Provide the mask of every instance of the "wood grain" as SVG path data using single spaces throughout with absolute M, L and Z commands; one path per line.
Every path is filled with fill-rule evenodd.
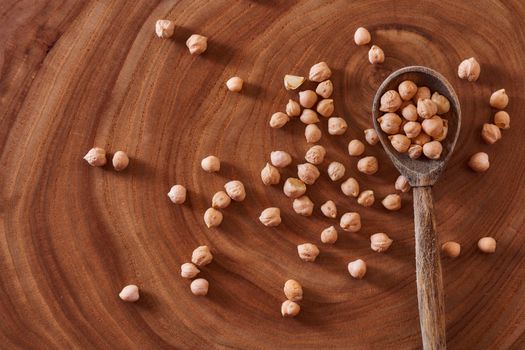
M 113 348 L 238 348 L 246 349 L 307 348 L 404 349 L 421 347 L 416 296 L 412 205 L 410 194 L 403 194 L 403 208 L 397 213 L 386 212 L 378 203 L 366 210 L 344 196 L 325 174 L 307 193 L 318 206 L 327 198 L 336 201 L 340 211 L 360 211 L 364 226 L 359 234 L 342 234 L 333 248 L 320 245 L 320 230 L 334 223 L 317 213 L 311 218 L 297 217 L 279 187 L 264 188 L 258 175 L 272 149 L 288 150 L 299 163 L 307 147 L 300 122 L 278 131 L 267 127 L 269 115 L 283 108 L 291 94 L 281 87 L 285 73 L 307 74 L 310 65 L 325 59 L 333 69 L 336 111 L 349 121 L 349 129 L 343 137 L 328 137 L 324 121 L 322 143 L 329 151 L 322 169 L 332 160 L 342 161 L 363 186 L 374 190 L 378 199 L 392 192 L 397 173 L 380 146 L 367 147 L 366 154 L 378 156 L 381 170 L 374 176 L 363 176 L 355 170 L 356 159 L 350 159 L 345 148 L 351 138 L 363 138 L 363 129 L 370 127 L 371 102 L 376 89 L 388 74 L 405 65 L 424 65 L 443 73 L 459 95 L 463 114 L 461 135 L 446 171 L 433 189 L 440 241 L 455 240 L 462 244 L 462 255 L 455 260 L 443 259 L 448 349 L 519 349 L 525 347 L 525 212 L 522 205 L 525 198 L 525 124 L 521 122 L 525 66 L 525 4 L 520 1 L 441 2 L 397 1 L 271 1 L 103 1 L 5 0 L 0 3 L 0 165 L 0 340 L 2 348 Z M 224 210 L 224 223 L 218 229 L 206 229 L 201 218 L 213 195 L 229 179 L 240 179 L 247 185 L 247 199 Z M 480 126 L 492 117 L 487 98 L 498 88 L 507 89 L 512 126 L 498 143 L 487 147 L 480 139 Z M 210 281 L 210 294 L 205 298 L 191 296 L 188 281 L 179 278 L 179 265 L 190 259 L 191 251 L 198 245 L 209 244 L 216 258 L 201 274 Z M 88 166 L 81 158 L 95 144 L 112 152 L 125 149 L 131 157 L 130 167 L 122 173 Z M 291 277 L 303 283 L 302 314 L 295 319 L 283 319 L 280 314 L 284 282 Z M 352 45 L 353 31 L 362 24 L 371 29 L 374 43 L 385 49 L 385 64 L 374 67 L 367 62 L 367 48 Z M 483 69 L 477 83 L 458 80 L 455 73 L 460 60 L 475 55 Z M 469 155 L 485 150 L 491 157 L 491 169 L 483 175 L 470 172 L 465 165 Z M 260 211 L 269 205 L 282 207 L 283 225 L 265 229 L 257 220 Z M 208 52 L 199 57 L 190 56 L 183 42 L 194 32 L 209 36 Z M 294 246 L 306 242 L 318 243 L 322 251 L 315 264 L 299 261 Z M 370 250 L 368 235 L 383 231 L 395 240 L 389 251 L 381 255 Z M 153 33 L 157 18 L 173 19 L 178 25 L 174 40 L 160 40 Z M 190 201 L 182 207 L 171 204 L 165 194 L 174 182 L 186 185 Z M 117 295 L 123 285 L 136 282 L 144 293 L 137 304 L 122 303 Z M 349 278 L 345 265 L 358 257 L 368 262 L 367 277 L 359 281 Z M 212 153 L 224 160 L 220 174 L 205 174 L 199 167 L 201 158 Z M 497 238 L 498 248 L 494 255 L 481 255 L 476 249 L 476 241 L 487 234 Z M 241 75 L 247 83 L 242 94 L 227 93 L 224 83 L 232 75 Z

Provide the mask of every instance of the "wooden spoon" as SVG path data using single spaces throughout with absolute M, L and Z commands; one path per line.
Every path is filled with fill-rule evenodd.
M 395 71 L 381 84 L 374 98 L 373 105 L 373 121 L 374 127 L 386 152 L 400 173 L 407 178 L 413 189 L 416 255 L 416 271 L 419 312 L 423 349 L 446 349 L 444 300 L 439 249 L 431 189 L 438 179 L 451 155 L 459 135 L 461 120 L 461 114 L 459 101 L 451 85 L 442 75 L 431 69 L 420 66 L 410 66 Z M 430 160 L 423 156 L 419 159 L 413 160 L 406 155 L 398 153 L 392 146 L 386 134 L 381 129 L 377 120 L 380 115 L 380 98 L 388 90 L 397 90 L 398 84 L 405 80 L 411 80 L 419 86 L 428 86 L 432 93 L 436 91 L 448 98 L 451 108 L 445 116 L 448 120 L 448 136 L 442 141 L 443 151 L 441 158 L 437 160 Z

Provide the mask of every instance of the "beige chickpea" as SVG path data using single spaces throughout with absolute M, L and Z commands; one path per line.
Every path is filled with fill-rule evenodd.
M 283 151 L 272 151 L 270 154 L 270 161 L 272 165 L 278 168 L 282 168 L 286 167 L 291 164 L 292 160 L 292 159 L 291 155 L 287 152 Z
M 410 184 L 407 178 L 402 175 L 399 175 L 395 182 L 395 189 L 404 193 L 408 192 L 411 188 Z
M 192 257 L 191 262 L 196 265 L 196 266 L 201 267 L 205 266 L 212 262 L 213 258 L 213 256 L 208 246 L 204 245 L 205 246 L 200 246 L 195 249 L 192 253 Z
M 186 42 L 186 45 L 192 55 L 194 54 L 198 55 L 203 53 L 207 48 L 207 37 L 201 35 L 195 34 L 194 34 L 190 36 Z
M 310 124 L 305 126 L 305 138 L 308 144 L 309 143 L 314 143 L 318 142 L 321 138 L 322 136 L 322 132 L 320 128 L 315 124 Z
M 225 190 L 229 197 L 233 200 L 239 202 L 243 201 L 246 197 L 246 192 L 243 183 L 237 180 L 227 182 L 224 186 Z
M 113 156 L 112 161 L 113 166 L 116 171 L 121 171 L 127 168 L 129 164 L 129 158 L 125 152 L 121 151 L 117 151 Z
M 319 62 L 311 67 L 309 73 L 309 78 L 308 78 L 310 81 L 319 82 L 325 81 L 331 77 L 331 71 L 326 62 Z
M 391 211 L 395 211 L 401 209 L 401 196 L 397 194 L 389 194 L 381 202 L 383 206 L 387 209 Z
M 346 170 L 343 164 L 335 161 L 330 163 L 327 169 L 328 176 L 329 176 L 332 181 L 337 181 L 341 179 L 344 175 Z
M 414 138 L 418 136 L 421 131 L 422 128 L 420 123 L 415 121 L 410 121 L 403 125 L 403 130 L 408 138 Z
M 312 164 L 317 165 L 321 164 L 324 160 L 325 154 L 326 156 L 326 151 L 324 147 L 319 145 L 315 145 L 311 147 L 310 147 L 306 153 L 305 158 L 306 161 Z
M 417 91 L 418 87 L 417 86 L 414 82 L 409 80 L 404 80 L 406 81 L 401 82 L 398 87 L 398 91 L 400 96 L 404 101 L 408 101 L 412 99 L 415 95 Z
M 297 248 L 298 254 L 301 260 L 308 262 L 314 262 L 319 254 L 320 252 L 317 246 L 313 244 L 309 243 L 303 243 L 305 244 L 298 245 Z
M 284 85 L 286 90 L 295 90 L 303 84 L 306 79 L 304 77 L 300 76 L 292 75 L 288 74 L 284 76 Z
M 242 90 L 243 84 L 244 83 L 242 78 L 236 76 L 231 78 L 226 82 L 227 89 L 230 91 L 235 92 L 239 92 Z
M 427 98 L 428 99 L 420 99 L 417 103 L 417 110 L 418 114 L 421 118 L 426 119 L 433 117 L 437 112 L 437 106 L 431 99 Z
M 314 110 L 305 108 L 302 112 L 300 116 L 300 119 L 303 123 L 308 125 L 317 123 L 320 121 L 318 116 L 317 114 Z
M 176 204 L 183 204 L 186 200 L 187 195 L 187 191 L 185 187 L 181 185 L 173 185 L 167 195 L 172 202 Z
M 222 222 L 223 220 L 223 215 L 221 212 L 214 208 L 208 208 L 205 213 L 204 216 L 204 221 L 207 227 L 210 228 L 219 226 Z
M 377 119 L 379 123 L 382 130 L 386 133 L 391 135 L 393 134 L 397 134 L 399 131 L 402 123 L 402 119 L 395 113 L 390 113 L 390 112 L 383 115 Z
M 371 234 L 370 240 L 371 244 L 371 248 L 373 251 L 380 252 L 380 253 L 385 251 L 389 249 L 392 244 L 393 241 L 387 234 L 383 233 L 376 233 L 372 235 Z
M 333 84 L 331 80 L 325 80 L 317 85 L 316 90 L 315 90 L 317 94 L 325 99 L 329 98 L 332 95 L 333 91 Z
M 443 119 L 436 115 L 434 115 L 434 116 L 428 119 L 423 120 L 421 124 L 421 127 L 424 132 L 431 137 L 436 138 L 440 136 L 443 132 Z
M 431 141 L 429 142 L 424 144 L 423 147 L 423 153 L 427 158 L 432 159 L 439 159 L 442 153 L 443 149 L 442 144 L 438 141 Z
M 212 198 L 212 208 L 218 209 L 222 209 L 226 208 L 230 205 L 231 201 L 231 199 L 227 194 L 226 192 L 222 191 L 217 191 Z
M 496 244 L 497 244 L 495 239 L 491 237 L 482 237 L 478 242 L 478 249 L 484 253 L 494 253 L 496 250 Z
M 389 136 L 389 139 L 393 148 L 398 152 L 401 153 L 406 153 L 408 150 L 411 144 L 411 140 L 406 136 L 401 134 L 395 134 L 397 135 L 393 135 Z
M 472 56 L 471 58 L 463 60 L 458 67 L 458 75 L 460 79 L 466 79 L 470 82 L 476 81 L 478 78 L 480 74 L 480 66 L 476 59 Z
M 425 86 L 421 86 L 423 87 L 418 87 L 417 91 L 413 99 L 413 101 L 417 106 L 418 101 L 421 99 L 430 99 L 431 97 L 431 93 L 429 88 Z
M 289 99 L 285 109 L 288 116 L 292 118 L 293 117 L 298 117 L 301 113 L 301 108 L 298 102 L 295 101 L 291 99 Z
M 493 124 L 485 123 L 482 128 L 481 136 L 484 142 L 488 144 L 493 144 L 499 140 L 500 140 L 502 136 L 500 128 Z
M 298 178 L 306 184 L 309 185 L 313 185 L 319 177 L 320 173 L 318 169 L 315 165 L 308 163 L 303 163 L 305 164 L 300 164 L 297 166 L 298 172 Z
M 341 191 L 347 196 L 356 198 L 359 194 L 359 185 L 356 179 L 351 177 L 344 181 L 341 185 Z
M 431 100 L 436 104 L 437 108 L 437 114 L 443 114 L 447 113 L 450 109 L 450 103 L 448 99 L 444 96 L 440 94 L 437 91 L 432 94 Z
M 378 162 L 376 157 L 372 156 L 368 156 L 360 159 L 357 164 L 357 170 L 361 172 L 368 175 L 372 175 L 376 173 L 378 171 L 379 167 Z
M 302 107 L 306 108 L 310 108 L 314 106 L 317 101 L 318 97 L 314 90 L 310 90 L 299 91 L 299 102 Z
M 330 117 L 328 120 L 328 133 L 331 135 L 343 135 L 346 131 L 348 127 L 347 123 L 343 118 L 339 117 Z
M 294 302 L 299 301 L 303 299 L 303 290 L 301 285 L 298 281 L 291 279 L 285 282 L 283 290 L 285 295 L 287 299 Z
M 369 31 L 366 28 L 362 27 L 358 27 L 354 34 L 354 42 L 358 45 L 360 46 L 368 44 L 371 40 L 371 36 Z
M 449 242 L 445 242 L 441 247 L 441 250 L 444 254 L 450 258 L 455 258 L 459 256 L 461 251 L 461 247 L 459 243 L 451 241 L 447 241 Z
M 408 104 L 402 108 L 401 111 L 401 115 L 408 121 L 417 121 L 418 117 L 417 110 L 416 106 L 413 104 Z
M 94 167 L 101 167 L 105 165 L 107 161 L 106 155 L 106 151 L 103 149 L 99 147 L 95 147 L 91 149 L 90 149 L 83 159 L 87 161 L 88 164 Z
M 156 21 L 155 28 L 156 35 L 160 38 L 169 38 L 173 36 L 175 28 L 175 23 L 169 20 L 161 19 Z
M 377 133 L 375 129 L 371 128 L 364 130 L 365 138 L 365 139 L 369 145 L 375 145 L 379 142 L 379 138 Z
M 276 207 L 270 207 L 265 209 L 261 212 L 261 213 L 259 217 L 260 222 L 265 226 L 269 227 L 273 227 L 278 226 L 281 222 L 281 220 L 280 209 Z
M 448 120 L 444 119 L 442 119 L 443 126 L 442 131 L 440 135 L 434 138 L 434 140 L 438 141 L 442 141 L 447 137 L 448 131 Z
M 280 174 L 278 169 L 272 165 L 266 162 L 266 166 L 261 170 L 261 179 L 264 185 L 274 185 L 279 183 L 280 181 Z
M 202 278 L 198 278 L 198 279 L 193 280 L 190 285 L 190 289 L 193 294 L 197 296 L 206 296 L 208 293 L 209 287 L 209 283 L 206 279 Z
M 474 171 L 479 173 L 484 172 L 488 170 L 490 166 L 489 157 L 487 153 L 483 152 L 477 152 L 471 156 L 468 162 L 468 166 Z
M 281 312 L 282 316 L 288 318 L 297 316 L 300 312 L 300 308 L 299 304 L 289 300 L 287 300 L 282 303 L 281 310 Z
M 360 156 L 364 153 L 365 149 L 365 147 L 364 143 L 359 140 L 355 139 L 354 139 L 350 141 L 348 145 L 348 152 L 350 156 Z
M 333 113 L 335 108 L 334 106 L 333 99 L 322 99 L 317 105 L 316 109 L 319 114 L 324 117 L 330 117 Z
M 369 207 L 373 205 L 375 201 L 374 191 L 372 190 L 365 190 L 359 194 L 357 201 L 358 203 L 359 204 L 365 207 Z
M 220 161 L 218 157 L 212 155 L 205 157 L 201 162 L 201 168 L 205 171 L 210 173 L 214 172 L 218 172 L 220 169 Z
M 399 93 L 395 90 L 388 90 L 381 96 L 380 101 L 380 106 L 379 110 L 383 112 L 396 112 L 400 107 L 402 103 L 402 100 Z
M 356 279 L 362 279 L 365 275 L 367 270 L 366 265 L 366 264 L 362 259 L 358 259 L 354 261 L 353 261 L 348 264 L 348 270 L 351 276 Z
M 384 62 L 385 58 L 384 52 L 380 47 L 376 45 L 372 45 L 368 53 L 368 58 L 370 63 L 373 64 L 379 64 Z
M 306 185 L 300 180 L 296 178 L 288 178 L 285 182 L 283 187 L 283 191 L 286 196 L 293 199 L 297 198 L 303 195 L 306 191 Z
M 198 275 L 200 272 L 200 271 L 193 263 L 189 263 L 189 262 L 181 265 L 181 277 L 189 279 L 191 279 Z
M 421 131 L 416 137 L 412 138 L 412 143 L 418 145 L 422 146 L 427 143 L 431 141 L 431 137 L 423 131 Z
M 361 228 L 361 219 L 359 214 L 355 212 L 349 212 L 344 214 L 343 214 L 340 219 L 340 227 L 344 230 L 350 232 L 359 232 Z
M 501 89 L 496 91 L 490 96 L 490 100 L 489 102 L 491 107 L 498 109 L 503 109 L 508 105 L 509 99 L 508 95 L 506 93 L 505 89 Z
M 410 148 L 409 146 L 408 154 L 411 159 L 418 159 L 422 155 L 423 149 L 421 145 L 415 144 L 411 144 Z
M 495 113 L 494 118 L 494 124 L 500 128 L 501 129 L 509 129 L 510 127 L 510 117 L 508 113 L 504 111 L 499 111 Z
M 308 196 L 304 195 L 302 196 L 297 198 L 293 200 L 293 202 L 292 206 L 294 211 L 298 214 L 302 216 L 311 216 L 313 212 L 314 207 L 314 203 L 312 202 Z
M 269 124 L 271 128 L 281 128 L 288 123 L 290 119 L 288 115 L 285 113 L 281 112 L 277 112 L 273 114 L 272 115 L 270 119 Z
M 329 200 L 320 206 L 321 211 L 325 217 L 332 218 L 332 219 L 337 217 L 337 211 L 336 204 L 331 200 Z
M 127 302 L 134 302 L 138 301 L 140 297 L 139 290 L 138 286 L 134 285 L 128 285 L 123 288 L 119 294 L 119 298 L 124 301 Z
M 322 243 L 329 244 L 333 244 L 337 241 L 338 237 L 337 229 L 333 226 L 331 226 L 326 228 L 321 232 L 321 236 L 320 238 Z

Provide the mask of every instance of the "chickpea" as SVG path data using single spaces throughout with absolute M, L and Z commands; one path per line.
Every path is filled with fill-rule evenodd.
M 278 169 L 272 165 L 266 162 L 266 166 L 261 170 L 261 177 L 263 184 L 268 186 L 278 184 L 280 181 L 280 174 Z
M 270 119 L 269 124 L 271 128 L 281 128 L 286 124 L 288 123 L 290 119 L 288 115 L 282 112 L 277 112 L 273 114 L 272 115 Z
M 87 161 L 89 165 L 93 166 L 94 167 L 101 167 L 105 165 L 107 161 L 106 155 L 106 151 L 102 148 L 98 147 L 93 147 L 95 148 L 90 149 L 83 159 Z
M 336 218 L 337 216 L 337 210 L 336 206 L 334 202 L 330 200 L 328 200 L 320 207 L 322 212 L 325 217 L 332 218 Z
M 459 243 L 451 241 L 449 241 L 444 243 L 441 247 L 441 251 L 450 258 L 455 258 L 459 256 L 460 255 L 461 247 Z
M 393 90 L 389 90 L 383 94 L 380 99 L 380 106 L 379 110 L 383 112 L 396 112 L 400 107 L 402 103 L 402 100 L 399 93 L 397 91 Z
M 205 246 L 200 246 L 195 249 L 192 254 L 192 257 L 191 262 L 197 266 L 200 267 L 207 265 L 212 262 L 213 258 L 213 256 L 208 246 L 204 245 Z
M 348 270 L 351 276 L 356 279 L 361 279 L 365 276 L 366 272 L 366 264 L 362 259 L 358 259 L 354 261 L 353 261 L 348 264 Z
M 436 104 L 437 108 L 437 114 L 443 114 L 447 113 L 450 109 L 450 103 L 448 99 L 444 96 L 440 94 L 437 91 L 432 94 L 431 100 Z
M 401 111 L 401 115 L 408 121 L 417 121 L 418 117 L 417 110 L 416 106 L 413 104 L 409 104 L 404 107 L 403 107 Z
M 302 112 L 300 116 L 300 119 L 303 123 L 308 125 L 317 123 L 320 121 L 318 116 L 317 114 L 314 110 L 305 108 Z
M 354 34 L 354 40 L 357 46 L 358 44 L 359 46 L 368 44 L 371 40 L 371 36 L 369 31 L 366 28 L 362 27 L 358 27 Z
M 296 213 L 302 216 L 311 216 L 313 212 L 314 207 L 314 203 L 312 202 L 308 196 L 304 195 L 300 197 L 293 200 L 293 208 Z
M 244 186 L 242 182 L 235 180 L 227 182 L 224 186 L 225 190 L 229 197 L 233 200 L 239 202 L 243 201 L 246 197 L 245 187 Z
M 203 170 L 210 173 L 217 172 L 220 170 L 220 159 L 215 156 L 211 155 L 206 157 L 201 161 L 201 166 Z
M 401 207 L 401 199 L 400 195 L 396 194 L 389 194 L 381 202 L 386 209 L 393 211 L 399 210 Z
M 432 141 L 423 145 L 423 153 L 427 158 L 432 159 L 439 159 L 443 150 L 442 144 L 438 141 Z
M 305 156 L 305 160 L 310 163 L 316 165 L 318 165 L 322 163 L 326 154 L 326 151 L 324 147 L 319 145 L 315 145 L 308 149 L 308 150 Z
M 510 127 L 510 117 L 508 113 L 504 111 L 499 111 L 495 113 L 494 118 L 494 124 L 500 128 L 501 129 L 509 129 Z
M 200 270 L 192 263 L 185 263 L 181 265 L 181 277 L 189 279 L 191 279 L 193 278 L 200 273 Z
M 331 135 L 343 135 L 346 131 L 348 127 L 348 125 L 346 121 L 342 118 L 338 117 L 330 117 L 328 121 L 328 133 Z
M 300 180 L 296 178 L 288 178 L 285 182 L 284 184 L 283 191 L 286 196 L 293 199 L 297 198 L 303 195 L 306 191 L 306 185 Z
M 185 202 L 186 200 L 187 195 L 187 191 L 185 187 L 181 185 L 174 185 L 167 194 L 171 201 L 176 204 L 181 204 Z
M 305 90 L 299 92 L 299 102 L 302 107 L 306 108 L 310 108 L 314 106 L 317 101 L 318 98 L 316 93 L 312 90 Z
M 295 101 L 291 99 L 290 98 L 286 106 L 286 114 L 290 117 L 298 117 L 301 113 L 301 108 L 298 102 Z
M 214 208 L 208 208 L 205 213 L 204 216 L 204 221 L 206 225 L 208 228 L 215 227 L 219 226 L 222 223 L 223 219 L 223 215 L 221 212 Z
M 387 234 L 383 233 L 376 233 L 372 235 L 371 235 L 370 239 L 371 245 L 371 249 L 377 252 L 383 252 L 389 249 L 389 248 L 392 244 L 393 241 Z
M 415 121 L 408 121 L 403 127 L 403 129 L 405 133 L 408 138 L 414 138 L 418 136 L 421 131 L 422 128 L 420 123 Z
M 421 122 L 421 127 L 424 132 L 431 137 L 436 138 L 443 134 L 443 121 L 439 116 L 435 115 L 434 116 L 428 119 L 423 120 L 422 124 Z
M 408 80 L 404 80 L 406 81 L 401 82 L 398 87 L 398 91 L 400 96 L 404 101 L 408 101 L 412 99 L 415 95 L 416 94 L 418 89 L 416 84 L 412 81 Z
M 195 295 L 198 296 L 206 296 L 208 293 L 209 287 L 209 283 L 206 279 L 202 278 L 198 278 L 198 279 L 193 280 L 190 285 L 191 292 Z
M 373 156 L 368 156 L 360 159 L 357 164 L 357 169 L 361 172 L 365 174 L 370 175 L 375 174 L 378 170 L 379 168 L 377 158 Z
M 487 171 L 490 166 L 489 157 L 487 153 L 483 152 L 478 152 L 471 156 L 471 157 L 468 162 L 468 166 L 474 171 L 477 172 L 483 172 Z
M 299 301 L 303 299 L 303 290 L 301 285 L 298 281 L 291 279 L 285 282 L 283 290 L 285 295 L 287 299 L 294 302 Z
M 423 149 L 421 145 L 415 144 L 413 144 L 409 147 L 408 154 L 411 159 L 417 159 L 422 155 Z
M 426 119 L 433 117 L 437 112 L 437 105 L 429 98 L 425 99 L 420 99 L 417 103 L 417 110 L 418 114 L 421 118 Z
M 317 94 L 325 99 L 329 98 L 332 95 L 333 91 L 333 83 L 329 80 L 325 80 L 317 85 L 316 90 Z
M 421 99 L 430 99 L 431 97 L 431 93 L 429 88 L 425 86 L 421 86 L 423 87 L 418 87 L 418 89 L 413 99 L 414 102 L 417 106 L 418 101 Z
M 292 301 L 288 300 L 287 300 L 282 303 L 281 309 L 281 313 L 283 317 L 293 317 L 297 316 L 300 312 L 300 306 L 296 303 Z
M 344 230 L 350 232 L 359 232 L 361 228 L 361 219 L 359 214 L 355 212 L 349 212 L 344 214 L 343 214 L 340 219 L 340 227 Z
M 431 141 L 431 137 L 423 131 L 422 131 L 414 138 L 412 138 L 412 142 L 417 145 L 423 146 L 425 144 Z
M 292 160 L 292 159 L 291 155 L 287 152 L 283 151 L 274 151 L 270 153 L 270 160 L 273 166 L 274 166 L 278 168 L 282 168 L 286 167 L 291 164 Z
M 298 254 L 301 259 L 302 260 L 308 262 L 314 262 L 319 254 L 319 250 L 316 245 L 309 243 L 303 243 L 305 244 L 298 245 L 297 248 Z
M 267 208 L 262 211 L 259 217 L 260 222 L 265 226 L 270 227 L 274 227 L 279 225 L 282 221 L 280 213 L 280 209 L 276 207 L 269 207 L 271 208 Z
M 365 139 L 370 145 L 374 145 L 378 143 L 379 142 L 379 138 L 377 133 L 375 129 L 371 128 L 364 130 L 365 138 Z
M 300 180 L 309 185 L 313 185 L 319 177 L 320 173 L 318 169 L 315 165 L 308 163 L 303 163 L 305 164 L 300 164 L 297 166 L 298 170 L 298 176 Z
M 351 140 L 348 145 L 348 152 L 350 156 L 360 156 L 364 153 L 365 149 L 365 145 L 360 140 L 354 139 L 355 140 Z
M 442 133 L 438 136 L 434 138 L 434 140 L 439 141 L 443 141 L 446 137 L 448 133 L 448 120 L 444 119 L 442 119 L 443 126 Z
M 372 45 L 368 53 L 369 62 L 372 64 L 379 64 L 384 62 L 385 58 L 384 52 L 381 48 L 376 45 Z
M 395 189 L 404 193 L 408 192 L 409 191 L 411 187 L 407 178 L 402 175 L 398 175 L 400 176 L 396 179 L 395 185 Z
M 463 61 L 462 61 L 458 67 L 458 75 L 460 79 L 466 79 L 470 82 L 476 81 L 478 78 L 480 74 L 480 66 L 476 59 L 472 57 Z
M 226 83 L 226 85 L 229 91 L 235 92 L 239 92 L 242 90 L 243 84 L 243 79 L 239 77 L 231 77 Z
M 330 117 L 333 113 L 335 108 L 334 106 L 333 99 L 324 99 L 318 102 L 316 109 L 319 114 L 324 117 Z
M 503 109 L 508 105 L 509 99 L 508 95 L 506 93 L 505 89 L 501 89 L 496 91 L 491 95 L 489 103 L 491 107 L 498 109 Z
M 311 67 L 309 73 L 309 80 L 315 82 L 321 82 L 330 78 L 331 74 L 331 71 L 329 67 L 326 62 L 319 62 Z
M 329 176 L 332 181 L 337 181 L 341 179 L 344 175 L 346 170 L 343 164 L 334 161 L 330 163 L 328 167 L 327 172 Z
M 321 242 L 327 244 L 333 244 L 337 241 L 338 237 L 338 234 L 336 229 L 333 225 L 324 229 L 321 234 Z
M 124 301 L 129 302 L 134 302 L 138 301 L 140 297 L 139 290 L 138 286 L 134 285 L 128 285 L 123 288 L 119 294 L 119 298 Z
M 406 153 L 408 150 L 411 144 L 411 140 L 406 136 L 401 134 L 397 134 L 395 135 L 389 136 L 390 141 L 393 148 L 400 153 Z
M 381 128 L 385 133 L 390 134 L 397 134 L 399 131 L 400 127 L 402 123 L 402 119 L 395 113 L 387 113 L 377 119 L 379 123 Z
M 493 144 L 499 140 L 502 136 L 500 128 L 493 124 L 485 123 L 482 128 L 482 130 L 481 135 L 484 142 L 488 144 Z
M 359 204 L 365 207 L 369 207 L 373 205 L 375 201 L 374 191 L 370 190 L 366 190 L 362 192 L 361 192 L 357 200 L 358 204 Z
M 494 253 L 496 249 L 496 241 L 494 238 L 490 237 L 482 237 L 478 242 L 478 248 L 484 253 Z
M 305 131 L 305 136 L 307 143 L 314 143 L 318 142 L 321 138 L 322 136 L 322 132 L 320 128 L 315 124 L 310 124 L 306 126 Z
M 223 209 L 229 206 L 231 202 L 231 198 L 228 196 L 226 192 L 222 191 L 217 191 L 212 198 L 212 208 L 219 209 Z
M 343 193 L 347 196 L 356 198 L 359 194 L 359 185 L 356 179 L 355 179 L 351 177 L 344 181 L 341 185 L 341 189 Z
M 116 171 L 121 171 L 125 169 L 126 169 L 129 164 L 129 158 L 125 152 L 121 151 L 117 151 L 113 156 L 112 162 L 113 166 Z

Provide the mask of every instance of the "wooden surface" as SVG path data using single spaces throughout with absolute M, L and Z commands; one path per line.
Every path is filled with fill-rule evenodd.
M 525 149 L 524 136 L 525 5 L 522 1 L 484 2 L 355 1 L 311 2 L 280 1 L 67 1 L 5 0 L 0 3 L 0 221 L 0 340 L 2 348 L 140 348 L 144 349 L 181 348 L 363 348 L 400 349 L 421 347 L 417 309 L 411 193 L 404 194 L 401 212 L 386 212 L 378 203 L 366 210 L 344 196 L 325 174 L 307 192 L 317 205 L 330 198 L 338 204 L 340 212 L 356 210 L 362 214 L 363 228 L 358 234 L 341 233 L 335 246 L 326 247 L 318 241 L 321 229 L 333 223 L 316 212 L 313 218 L 298 217 L 279 187 L 264 188 L 258 175 L 272 149 L 290 150 L 297 165 L 306 150 L 302 125 L 296 121 L 282 130 L 271 130 L 267 125 L 270 114 L 283 108 L 290 94 L 281 87 L 284 73 L 307 74 L 310 65 L 325 59 L 334 71 L 336 113 L 348 119 L 349 129 L 343 137 L 323 136 L 321 143 L 328 148 L 327 161 L 341 160 L 365 188 L 372 188 L 379 199 L 392 191 L 396 173 L 380 146 L 367 147 L 366 154 L 378 156 L 381 170 L 374 176 L 363 176 L 355 170 L 356 160 L 348 158 L 346 144 L 370 126 L 371 100 L 381 81 L 392 71 L 406 65 L 424 65 L 439 71 L 452 83 L 460 99 L 463 115 L 461 136 L 446 171 L 433 190 L 440 241 L 455 240 L 462 244 L 462 255 L 454 261 L 443 259 L 448 348 L 453 349 L 519 349 L 525 347 L 525 209 Z M 224 210 L 224 223 L 217 229 L 206 229 L 201 218 L 213 195 L 229 179 L 241 179 L 247 186 L 247 199 Z M 479 128 L 492 117 L 488 102 L 491 90 L 507 88 L 512 126 L 494 146 L 482 145 Z M 179 264 L 189 260 L 192 249 L 208 243 L 216 258 L 201 274 L 210 281 L 210 293 L 206 298 L 190 295 L 189 282 L 179 277 Z M 125 150 L 131 157 L 130 167 L 124 172 L 89 167 L 81 158 L 95 144 L 110 151 Z M 284 282 L 291 277 L 303 283 L 302 314 L 295 319 L 283 319 L 280 314 Z M 386 61 L 381 67 L 368 64 L 366 48 L 352 45 L 353 31 L 362 24 L 371 30 L 374 43 L 385 49 Z M 483 68 L 477 84 L 461 81 L 455 76 L 459 61 L 474 54 Z M 492 168 L 485 174 L 474 174 L 465 167 L 469 155 L 480 150 L 489 152 Z M 260 211 L 269 205 L 283 208 L 283 225 L 265 229 L 257 220 Z M 183 43 L 193 32 L 209 36 L 208 52 L 192 58 Z M 368 235 L 384 231 L 395 240 L 389 251 L 380 255 L 369 248 Z M 159 40 L 153 33 L 157 18 L 173 19 L 178 27 L 173 40 Z M 322 251 L 316 263 L 303 263 L 296 254 L 297 243 L 317 243 Z M 138 283 L 143 295 L 137 304 L 125 304 L 116 297 L 123 284 Z M 165 194 L 175 182 L 186 185 L 190 199 L 184 207 L 171 204 Z M 350 279 L 345 265 L 358 257 L 368 263 L 367 277 L 360 281 Z M 205 174 L 199 167 L 200 159 L 212 153 L 224 160 L 220 174 Z M 497 253 L 487 256 L 476 251 L 477 239 L 489 234 L 498 240 Z M 224 83 L 231 75 L 241 75 L 247 83 L 242 94 L 227 93 Z

